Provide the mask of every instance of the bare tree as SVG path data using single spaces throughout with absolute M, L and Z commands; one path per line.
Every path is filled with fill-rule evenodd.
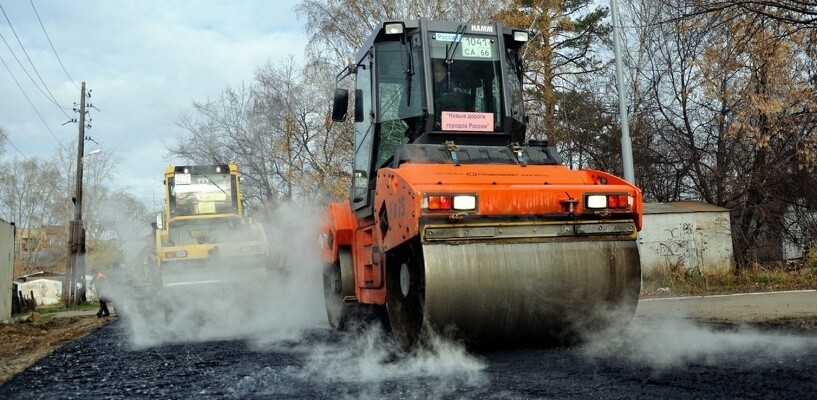
M 1 125 L 0 128 L 0 157 L 4 155 L 6 142 L 8 141 L 8 135 Z
M 176 136 L 176 143 L 167 147 L 170 153 L 197 163 L 223 162 L 230 160 L 237 162 L 241 168 L 244 197 L 251 205 L 260 207 L 271 213 L 280 203 L 297 199 L 314 198 L 328 194 L 333 198 L 339 194 L 339 182 L 348 182 L 348 174 L 345 169 L 351 155 L 351 138 L 348 132 L 333 125 L 329 121 L 333 74 L 319 64 L 306 68 L 289 59 L 258 67 L 253 84 L 224 90 L 220 98 L 203 102 L 194 102 L 194 113 L 183 116 L 178 125 L 183 130 Z M 342 183 L 344 194 L 347 185 Z
M 263 116 L 270 127 L 278 126 L 282 137 L 280 154 L 286 156 L 287 171 L 286 176 L 280 176 L 283 180 L 289 183 L 287 195 L 288 200 L 292 198 L 292 184 L 297 187 L 299 197 L 313 197 L 326 193 L 332 194 L 337 180 L 348 181 L 348 173 L 343 172 L 351 162 L 351 131 L 334 127 L 328 117 L 331 113 L 331 95 L 333 87 L 331 78 L 334 74 L 318 65 L 303 69 L 296 69 L 295 63 L 291 60 L 276 66 L 269 64 L 257 71 L 256 80 L 259 84 L 256 92 L 258 100 L 256 104 L 256 112 Z
M 60 172 L 54 162 L 47 159 L 34 157 L 28 159 L 14 158 L 0 164 L 0 187 L 4 187 L 0 194 L 0 202 L 3 206 L 0 210 L 0 218 L 15 222 L 18 231 L 27 236 L 45 227 L 61 223 L 53 211 L 54 207 L 60 196 L 57 183 L 61 177 Z M 42 250 L 47 247 L 49 243 L 39 243 L 35 241 L 25 252 L 18 253 L 16 258 L 24 263 L 25 267 L 37 265 Z
M 731 208 L 736 255 L 740 264 L 780 259 L 781 239 L 789 235 L 786 221 L 799 219 L 787 217 L 795 209 L 805 210 L 811 203 L 802 183 L 814 166 L 815 98 L 814 32 L 759 13 L 746 13 L 738 9 L 724 9 L 717 13 L 696 13 L 696 3 L 682 0 L 666 0 L 659 3 L 635 5 L 628 9 L 638 39 L 629 47 L 631 56 L 628 60 L 634 71 L 631 88 L 638 96 L 632 98 L 637 139 L 650 151 L 644 161 L 649 168 L 637 168 L 647 198 L 666 200 L 694 199 Z
M 311 63 L 327 63 L 333 65 L 336 72 L 363 43 L 372 31 L 376 30 L 380 23 L 390 20 L 413 19 L 425 18 L 471 22 L 491 22 L 493 15 L 506 5 L 505 1 L 489 0 L 472 0 L 453 2 L 429 0 L 304 0 L 297 7 L 297 11 L 305 20 L 304 29 L 310 36 L 310 44 L 306 51 Z
M 525 71 L 527 91 L 527 109 L 532 121 L 529 127 L 533 136 L 540 139 L 547 135 L 550 140 L 569 147 L 571 141 L 569 119 L 556 122 L 556 118 L 563 114 L 564 108 L 557 110 L 558 96 L 567 93 L 585 93 L 587 75 L 598 71 L 604 65 L 598 55 L 610 30 L 609 25 L 602 23 L 608 11 L 588 0 L 555 1 L 551 0 L 534 1 L 524 0 L 514 0 L 496 15 L 496 19 L 510 26 L 532 29 L 535 33 L 523 53 L 523 67 Z
M 696 7 L 691 11 L 687 12 L 684 16 L 694 16 L 704 14 L 712 14 L 729 13 L 733 15 L 738 14 L 753 14 L 785 23 L 802 26 L 809 29 L 817 29 L 817 5 L 812 1 L 802 0 L 696 0 L 691 3 Z

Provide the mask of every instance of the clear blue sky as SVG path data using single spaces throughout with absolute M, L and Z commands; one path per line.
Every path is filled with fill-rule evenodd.
M 92 128 L 85 133 L 101 144 L 103 151 L 113 151 L 121 162 L 117 181 L 110 184 L 114 188 L 126 188 L 151 208 L 160 197 L 161 177 L 166 164 L 181 161 L 168 159 L 163 140 L 171 144 L 179 130 L 175 124 L 181 114 L 191 109 L 191 101 L 217 97 L 225 87 L 251 81 L 256 68 L 264 63 L 291 56 L 302 58 L 307 39 L 294 10 L 297 0 L 253 1 L 136 1 L 89 1 L 32 0 L 42 22 L 67 72 L 63 71 L 29 0 L 0 0 L 5 15 L 0 14 L 0 56 L 10 70 L 0 62 L 0 124 L 7 132 L 14 147 L 7 145 L 4 157 L 56 155 L 56 138 L 72 144 L 77 138 L 77 124 L 61 125 L 76 114 L 71 110 L 81 95 L 77 87 L 83 80 L 92 92 L 91 103 L 101 111 L 91 110 Z M 43 90 L 52 94 L 56 101 L 49 101 L 23 70 L 20 63 Z

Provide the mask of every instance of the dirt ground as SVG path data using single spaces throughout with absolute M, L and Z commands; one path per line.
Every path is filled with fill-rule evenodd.
M 4 382 L 64 345 L 87 335 L 95 331 L 111 321 L 114 317 L 98 318 L 93 314 L 64 317 L 60 317 L 52 315 L 42 315 L 36 312 L 32 314 L 29 322 L 23 322 L 4 324 L 0 324 L 0 379 L 0 385 Z

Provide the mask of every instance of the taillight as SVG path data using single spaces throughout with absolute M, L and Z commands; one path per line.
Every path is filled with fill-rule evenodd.
M 456 195 L 428 195 L 424 197 L 421 206 L 423 209 L 432 210 L 445 210 L 468 211 L 476 209 L 476 195 L 468 195 L 458 194 Z
M 630 205 L 630 196 L 626 194 L 593 194 L 591 195 L 586 195 L 585 200 L 585 208 L 590 209 L 628 209 Z
M 608 195 L 608 208 L 612 208 L 621 209 L 628 208 L 629 204 L 629 196 L 625 195 Z
M 443 202 L 442 198 L 447 197 L 449 196 L 443 196 L 436 195 L 432 196 L 428 196 L 427 199 L 428 203 L 426 208 L 430 210 L 440 210 Z M 446 202 L 450 205 L 450 200 Z
M 186 258 L 187 256 L 187 251 L 183 250 L 179 250 L 177 251 L 169 251 L 164 253 L 166 259 L 177 258 Z

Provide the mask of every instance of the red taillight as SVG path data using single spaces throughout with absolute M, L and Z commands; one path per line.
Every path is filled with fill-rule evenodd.
M 433 195 L 428 197 L 428 210 L 450 210 L 452 207 L 452 197 L 445 195 Z
M 629 205 L 629 200 L 627 195 L 609 195 L 607 201 L 608 199 L 608 208 L 621 209 L 627 208 Z
M 186 258 L 187 256 L 187 251 L 185 250 L 178 250 L 174 252 L 172 251 L 165 252 L 164 255 L 166 259 L 177 258 Z
M 452 206 L 452 197 L 450 196 L 440 196 L 440 209 L 445 210 L 451 210 Z

